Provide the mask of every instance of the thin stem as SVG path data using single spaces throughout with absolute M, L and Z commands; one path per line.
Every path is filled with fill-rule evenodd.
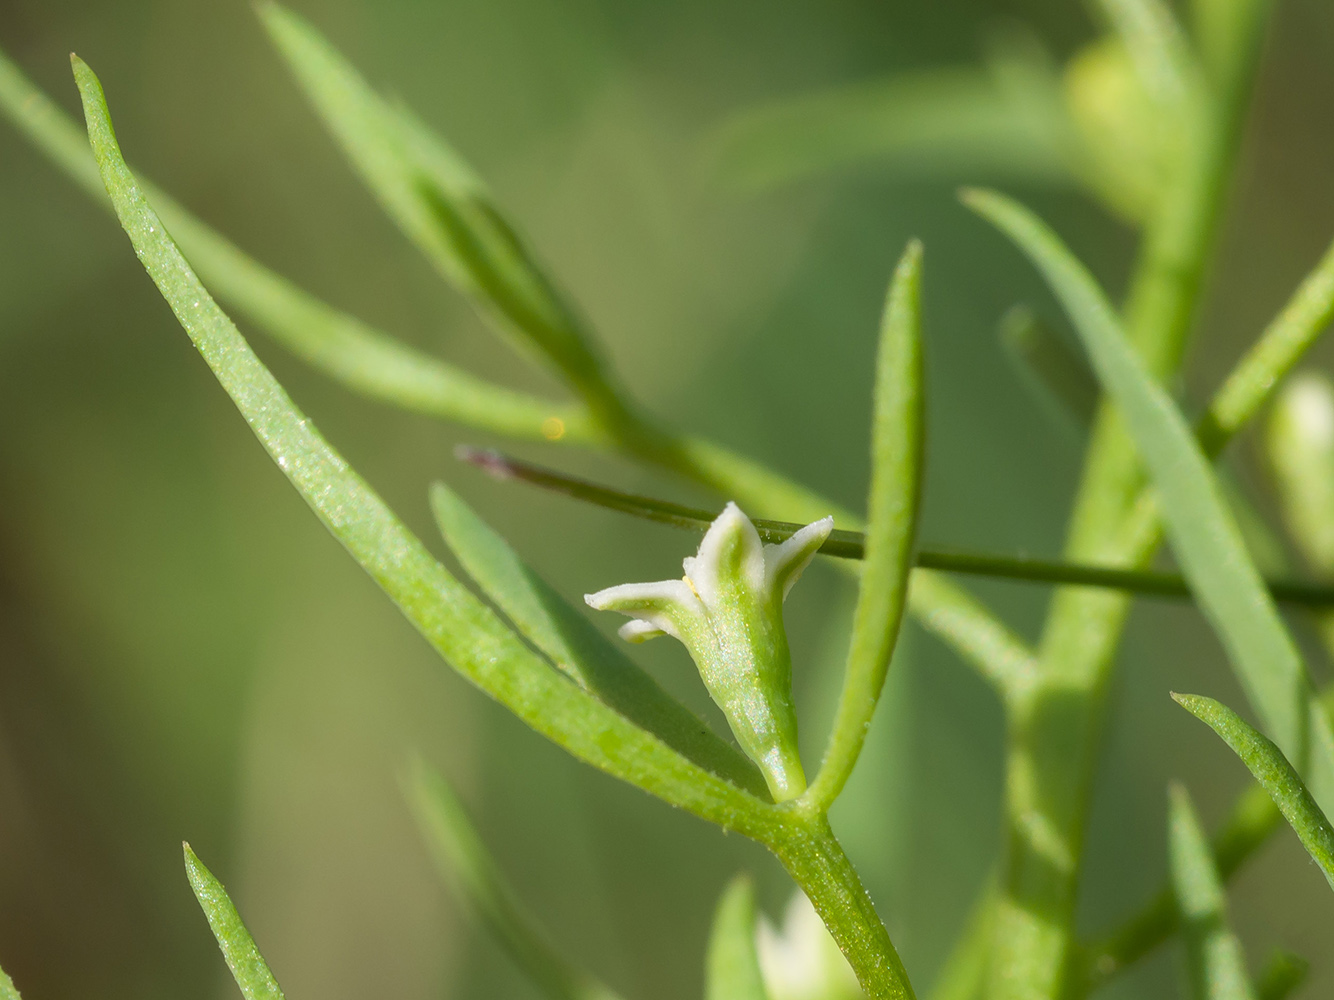
M 1181 574 L 1080 564 L 1021 555 L 1013 556 L 925 548 L 915 554 L 917 568 L 1035 583 L 1074 585 L 1119 590 L 1145 595 L 1188 599 L 1193 595 Z M 457 456 L 498 478 L 521 481 L 610 509 L 679 528 L 704 531 L 717 516 L 717 512 L 614 490 L 488 450 L 459 446 Z M 1275 600 L 1306 607 L 1334 607 L 1334 586 L 1290 580 L 1273 580 L 1265 582 Z M 865 534 L 857 530 L 835 529 L 819 550 L 824 555 L 857 560 L 864 558 Z M 755 518 L 753 522 L 765 542 L 776 543 L 785 540 L 803 526 L 796 522 Z
M 914 1000 L 915 994 L 898 954 L 862 882 L 822 814 L 803 819 L 793 812 L 782 837 L 766 843 L 807 896 L 853 968 L 869 1000 Z

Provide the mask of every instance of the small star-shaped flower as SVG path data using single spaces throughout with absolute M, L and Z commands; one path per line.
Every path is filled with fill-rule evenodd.
M 780 544 L 763 544 L 753 524 L 735 504 L 730 502 L 709 528 L 695 556 L 685 558 L 683 579 L 615 586 L 584 597 L 591 607 L 630 615 L 633 619 L 618 631 L 627 641 L 640 642 L 666 634 L 681 640 L 693 658 L 712 698 L 722 709 L 739 744 L 761 768 L 776 802 L 794 798 L 806 789 L 796 742 L 797 725 L 791 692 L 791 660 L 781 611 L 786 595 L 832 530 L 832 517 L 805 526 Z

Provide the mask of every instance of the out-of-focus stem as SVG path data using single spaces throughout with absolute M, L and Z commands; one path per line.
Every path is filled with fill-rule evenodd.
M 1103 728 L 1107 687 L 1130 601 L 1124 596 L 1068 588 L 1054 595 L 1042 641 L 1040 676 L 1031 695 L 1011 713 L 1006 782 L 1006 850 L 1002 870 L 990 986 L 996 1000 L 1056 1000 L 1063 992 L 1074 944 L 1073 922 L 1090 788 Z M 1211 81 L 1211 92 L 1196 99 L 1192 128 L 1174 181 L 1146 230 L 1126 309 L 1128 331 L 1150 370 L 1162 379 L 1177 368 L 1194 313 L 1231 172 L 1268 5 L 1251 0 L 1249 22 Z M 1065 555 L 1073 561 L 1142 568 L 1151 556 L 1157 538 L 1126 541 L 1123 524 L 1143 479 L 1138 456 L 1116 412 L 1104 403 L 1097 418 L 1071 520 Z

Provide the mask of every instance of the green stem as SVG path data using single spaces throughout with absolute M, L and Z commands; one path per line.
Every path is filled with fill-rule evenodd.
M 792 822 L 785 826 L 783 836 L 767 844 L 808 898 L 847 958 L 869 1000 L 915 1000 L 915 995 L 899 956 L 862 882 L 822 814 L 801 818 L 792 812 Z
M 1074 942 L 1073 922 L 1090 788 L 1101 740 L 1111 668 L 1129 607 L 1128 597 L 1072 588 L 1055 594 L 1042 638 L 1040 675 L 1033 691 L 1012 711 L 1006 765 L 1006 842 L 991 975 L 992 995 L 1000 1000 L 1054 1000 L 1062 995 Z M 1178 366 L 1195 309 L 1231 170 L 1263 24 L 1264 3 L 1252 2 L 1250 22 L 1215 82 L 1213 101 L 1201 100 L 1176 181 L 1147 230 L 1127 306 L 1127 327 L 1152 373 L 1165 378 Z M 1116 412 L 1105 403 L 1099 411 L 1071 521 L 1065 553 L 1068 560 L 1143 569 L 1156 546 L 1157 530 L 1127 541 L 1123 525 L 1142 481 L 1139 458 Z

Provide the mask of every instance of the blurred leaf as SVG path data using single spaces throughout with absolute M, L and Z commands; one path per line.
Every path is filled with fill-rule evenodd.
M 1228 651 L 1232 663 L 1255 708 L 1278 743 L 1300 761 L 1310 762 L 1313 772 L 1334 794 L 1334 747 L 1325 713 L 1316 711 L 1304 665 L 1252 561 L 1203 453 L 1176 405 L 1158 383 L 1149 376 L 1122 331 L 1118 317 L 1091 275 L 1046 225 L 1020 204 L 994 193 L 974 191 L 965 195 L 966 203 L 1012 239 L 1043 273 L 1082 339 L 1105 391 L 1116 401 L 1158 491 L 1174 552 L 1203 610 Z
M 5 973 L 3 969 L 0 969 L 0 1000 L 21 1000 L 20 995 L 9 976 Z
M 1176 932 L 1180 924 L 1180 913 L 1170 884 L 1159 891 L 1143 909 L 1124 922 L 1110 934 L 1082 949 L 1078 959 L 1078 971 L 1072 975 L 1072 982 L 1083 982 L 1080 995 L 1093 992 L 1165 942 Z M 1235 800 L 1226 820 L 1211 841 L 1212 863 L 1223 881 L 1228 882 L 1284 822 L 1282 814 L 1262 786 L 1252 784 Z
M 431 491 L 431 506 L 441 533 L 465 570 L 526 638 L 568 676 L 632 722 L 649 731 L 686 758 L 756 795 L 769 796 L 764 780 L 757 767 L 732 744 L 723 740 L 608 640 L 594 626 L 524 564 L 512 548 L 443 483 L 435 483 Z
M 438 868 L 459 901 L 507 952 L 516 965 L 549 1000 L 616 1000 L 616 994 L 593 977 L 570 964 L 548 941 L 521 904 L 472 824 L 461 802 L 444 778 L 418 761 L 411 770 L 406 790 L 423 835 Z
M 1182 921 L 1194 1000 L 1254 1000 L 1254 991 L 1248 976 L 1240 942 L 1226 923 L 1226 896 L 1208 844 L 1185 787 L 1173 783 L 1170 789 L 1168 828 L 1169 868 Z
M 193 852 L 187 843 L 183 847 L 186 870 L 193 891 L 204 913 L 235 980 L 246 1000 L 283 1000 L 283 994 L 223 886 Z
M 448 280 L 470 297 L 480 310 L 532 354 L 555 368 L 592 407 L 604 416 L 620 410 L 601 357 L 574 314 L 558 294 L 500 212 L 486 188 L 456 153 L 404 108 L 391 106 L 372 90 L 351 65 L 304 19 L 276 3 L 264 2 L 257 7 L 265 27 L 316 110 L 364 182 L 393 220 Z
M 204 288 L 169 237 L 121 157 L 99 81 L 78 57 L 73 58 L 93 148 L 117 213 L 146 270 L 262 444 L 319 517 L 448 663 L 535 729 L 585 761 L 718 824 L 759 836 L 775 822 L 764 803 L 692 764 L 549 667 L 451 575 L 432 556 L 300 412 Z
M 709 941 L 706 967 L 705 1000 L 768 1000 L 756 950 L 756 914 L 753 884 L 747 875 L 738 875 L 726 887 L 717 906 Z
M 735 184 L 762 190 L 835 168 L 871 162 L 895 172 L 937 178 L 943 174 L 994 174 L 1070 184 L 1070 124 L 1063 110 L 1059 81 L 1042 52 L 1027 38 L 1000 39 L 987 67 L 929 70 L 831 90 L 746 111 L 727 121 L 712 140 L 711 157 L 720 176 Z
M 1330 885 L 1334 889 L 1334 828 L 1316 803 L 1295 769 L 1276 745 L 1241 719 L 1235 712 L 1218 702 L 1202 696 L 1173 694 L 1173 698 L 1190 712 L 1210 726 L 1234 751 L 1268 793 L 1298 835 L 1304 847 L 1321 869 Z
M 1009 309 L 1002 318 L 999 329 L 999 339 L 1021 382 L 1043 409 L 1062 426 L 1084 433 L 1090 428 L 1099 398 L 1099 387 L 1085 360 L 1028 306 L 1020 304 Z
M 1256 983 L 1256 1000 L 1285 1000 L 1303 984 L 1309 971 L 1309 963 L 1304 958 L 1288 952 L 1278 951 L 1272 955 Z
M 1197 429 L 1197 433 L 1207 453 L 1216 453 L 1230 437 L 1255 414 L 1327 329 L 1334 318 L 1334 246 L 1333 242 L 1315 267 L 1304 279 L 1280 312 L 1233 370 L 1213 398 Z
M 819 774 L 807 795 L 826 810 L 842 790 L 859 757 L 881 693 L 900 628 L 912 566 L 920 497 L 923 447 L 923 383 L 920 312 L 922 245 L 913 241 L 905 250 L 891 283 L 881 325 L 872 420 L 871 469 L 864 561 L 842 689 L 829 741 Z
M 257 262 L 152 185 L 142 185 L 187 259 L 215 293 L 293 354 L 357 393 L 408 410 L 530 440 L 547 438 L 554 419 L 566 441 L 586 441 L 597 438 L 583 408 L 548 401 L 498 386 L 406 345 L 350 315 L 329 306 Z M 100 204 L 111 209 L 85 130 L 31 83 L 7 57 L 0 52 L 0 111 L 73 181 Z

